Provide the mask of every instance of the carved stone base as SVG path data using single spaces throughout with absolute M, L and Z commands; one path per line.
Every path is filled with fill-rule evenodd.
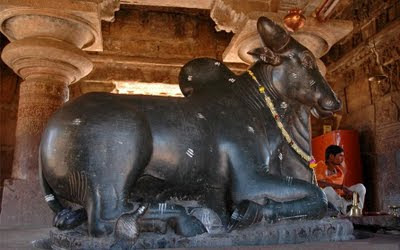
M 321 220 L 297 221 L 284 221 L 274 224 L 261 223 L 242 230 L 233 231 L 232 233 L 216 234 L 205 234 L 194 237 L 188 238 L 176 235 L 171 231 L 165 234 L 147 233 L 142 233 L 136 243 L 129 248 L 134 249 L 176 248 L 207 247 L 219 247 L 260 245 L 287 244 L 310 242 L 342 241 L 354 239 L 352 223 L 348 220 L 340 219 L 325 218 Z M 126 249 L 126 246 L 121 246 L 114 243 L 113 236 L 97 239 L 88 237 L 84 227 L 78 229 L 73 231 L 60 231 L 56 229 L 50 230 L 50 239 L 47 245 L 55 249 Z
M 34 225 L 42 225 L 49 226 L 52 224 L 53 214 L 44 200 L 42 192 L 39 185 L 38 180 L 15 180 L 7 179 L 4 183 L 3 195 L 1 207 L 2 209 L 0 215 L 0 226 L 11 226 Z

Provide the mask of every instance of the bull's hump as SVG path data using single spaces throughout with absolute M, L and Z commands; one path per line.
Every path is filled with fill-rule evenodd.
M 182 93 L 186 96 L 194 96 L 202 94 L 215 95 L 216 92 L 219 96 L 225 92 L 229 91 L 229 85 L 235 81 L 237 77 L 234 73 L 221 62 L 214 59 L 208 58 L 199 58 L 188 62 L 182 68 L 179 75 L 179 83 Z

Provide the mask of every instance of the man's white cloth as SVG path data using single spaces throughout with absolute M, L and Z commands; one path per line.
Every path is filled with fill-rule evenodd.
M 349 205 L 352 205 L 352 200 L 347 200 L 342 197 L 336 193 L 336 191 L 331 187 L 329 186 L 322 189 L 326 195 L 329 202 L 333 204 L 337 209 L 339 209 L 342 214 L 347 215 L 348 215 L 347 209 Z M 363 209 L 366 191 L 366 189 L 364 185 L 360 183 L 352 186 L 348 188 L 350 191 L 359 193 L 358 194 L 359 200 L 359 206 L 362 212 Z

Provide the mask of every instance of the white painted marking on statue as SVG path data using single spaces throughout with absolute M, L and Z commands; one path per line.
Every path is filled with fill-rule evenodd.
M 167 206 L 167 204 L 165 203 L 159 203 L 159 210 L 162 215 L 163 215 L 166 210 Z
M 203 119 L 206 120 L 206 118 L 200 113 L 198 113 L 197 116 L 199 119 Z
M 247 130 L 251 133 L 254 133 L 255 131 L 253 127 L 249 126 L 247 126 Z
M 220 66 L 220 62 L 216 62 L 214 63 L 216 66 Z
M 187 79 L 188 81 L 192 81 L 192 77 L 193 78 L 190 74 Z
M 283 159 L 283 155 L 284 154 L 280 153 L 279 152 L 278 157 L 281 161 Z
M 194 155 L 194 150 L 190 148 L 188 148 L 188 150 L 186 152 L 187 155 L 192 158 Z
M 228 81 L 232 83 L 233 83 L 237 80 L 234 78 L 229 78 Z
M 80 125 L 82 121 L 78 118 L 77 118 L 73 120 L 72 123 L 74 125 Z
M 55 198 L 53 194 L 48 194 L 50 195 L 47 195 L 44 197 L 46 202 L 49 202 L 54 200 Z

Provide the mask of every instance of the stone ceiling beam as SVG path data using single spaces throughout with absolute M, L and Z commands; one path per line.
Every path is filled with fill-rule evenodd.
M 373 52 L 372 54 L 371 47 L 373 46 L 372 42 L 375 41 L 377 50 L 381 57 L 382 63 L 384 66 L 393 62 L 400 59 L 400 48 L 399 44 L 400 38 L 400 19 L 394 21 L 389 25 L 382 30 L 375 34 L 366 41 L 356 47 L 346 54 L 336 62 L 330 64 L 328 67 L 330 74 L 333 75 L 339 74 L 355 68 L 366 62 L 369 58 L 373 57 Z M 386 47 L 386 52 L 384 55 L 382 52 Z
M 80 83 L 86 82 L 87 83 L 97 83 L 95 84 L 103 83 L 108 84 L 114 81 L 138 82 L 147 83 L 155 83 L 178 84 L 178 76 L 182 66 L 189 61 L 186 59 L 170 59 L 156 58 L 158 59 L 151 58 L 128 56 L 105 55 L 99 54 L 90 54 L 89 56 L 94 65 L 94 69 L 91 74 L 84 78 Z M 226 63 L 227 67 L 237 74 L 243 73 L 247 68 L 246 64 Z
M 121 0 L 121 4 L 132 5 L 154 6 L 168 7 L 175 8 L 184 8 L 205 9 L 210 9 L 214 0 Z

